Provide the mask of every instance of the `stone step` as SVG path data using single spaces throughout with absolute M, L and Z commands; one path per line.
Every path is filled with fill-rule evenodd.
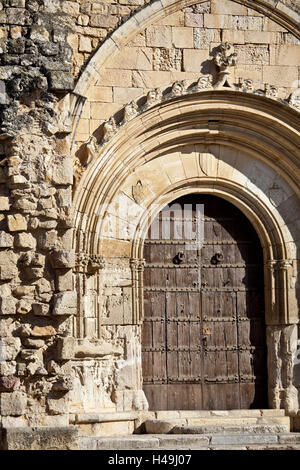
M 148 419 L 181 419 L 204 418 L 211 418 L 215 417 L 222 418 L 230 417 L 235 418 L 237 417 L 240 418 L 277 417 L 285 417 L 285 410 L 281 409 L 250 409 L 248 410 L 238 409 L 235 410 L 181 410 L 159 411 L 148 412 L 149 414 Z
M 172 434 L 236 434 L 234 433 L 243 434 L 274 434 L 285 433 L 289 432 L 289 428 L 287 426 L 275 424 L 249 425 L 232 425 L 221 425 L 199 426 L 176 426 L 169 432 Z
M 228 434 L 184 435 L 138 435 L 118 437 L 83 437 L 79 438 L 79 448 L 82 450 L 151 450 L 155 449 L 168 450 L 232 450 L 261 450 L 265 449 L 276 450 L 300 449 L 300 433 L 288 434 Z
M 164 419 L 146 420 L 144 424 L 146 433 L 151 434 L 166 434 L 171 432 L 175 428 L 181 428 L 183 427 L 188 428 L 200 426 L 231 426 L 235 427 L 246 426 L 273 426 L 277 425 L 286 427 L 285 432 L 290 431 L 290 418 L 287 416 L 281 416 L 277 417 L 273 416 L 269 417 L 235 417 L 227 416 L 225 417 L 195 418 L 187 419 L 182 418 L 180 419 L 169 419 L 171 420 Z

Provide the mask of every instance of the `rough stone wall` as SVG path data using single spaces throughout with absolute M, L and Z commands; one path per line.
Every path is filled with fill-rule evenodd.
M 3 426 L 68 424 L 68 393 L 72 386 L 71 368 L 68 360 L 73 354 L 74 341 L 71 337 L 71 315 L 76 313 L 76 294 L 73 290 L 72 271 L 74 264 L 74 255 L 71 250 L 72 242 L 72 164 L 67 136 L 71 125 L 69 107 L 62 99 L 67 92 L 73 89 L 74 79 L 72 75 L 72 51 L 66 40 L 70 22 L 68 16 L 57 11 L 58 2 L 26 0 L 1 1 L 0 11 L 1 37 L 0 43 L 1 57 L 0 156 L 1 160 L 0 183 L 1 198 L 0 211 L 0 301 L 1 305 L 0 326 L 0 411 Z

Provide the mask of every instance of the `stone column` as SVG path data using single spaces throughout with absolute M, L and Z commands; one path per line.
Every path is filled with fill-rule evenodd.
M 133 294 L 133 323 L 138 324 L 142 323 L 144 316 L 144 306 L 143 295 L 144 277 L 143 279 L 144 272 L 145 260 L 138 258 L 132 258 L 130 261 L 131 270 L 132 270 Z

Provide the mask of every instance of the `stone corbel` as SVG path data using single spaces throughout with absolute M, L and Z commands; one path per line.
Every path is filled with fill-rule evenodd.
M 133 324 L 141 324 L 143 320 L 144 316 L 144 310 L 143 293 L 144 281 L 143 276 L 144 272 L 145 260 L 138 258 L 131 258 L 130 262 L 130 266 L 132 271 L 133 298 Z

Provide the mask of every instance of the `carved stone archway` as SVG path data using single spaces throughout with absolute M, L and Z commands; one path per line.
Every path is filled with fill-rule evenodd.
M 154 207 L 153 216 L 169 202 L 184 194 L 195 192 L 211 193 L 226 199 L 241 209 L 256 229 L 264 251 L 266 313 L 268 348 L 269 378 L 269 407 L 293 409 L 298 407 L 297 392 L 293 384 L 293 356 L 296 352 L 299 294 L 296 289 L 297 277 L 297 221 L 300 215 L 298 171 L 299 135 L 297 128 L 299 113 L 283 104 L 264 96 L 224 88 L 220 90 L 203 90 L 197 93 L 171 97 L 168 101 L 154 106 L 127 122 L 97 150 L 95 157 L 82 175 L 75 193 L 75 205 L 77 209 L 75 247 L 76 251 L 104 257 L 107 265 L 97 274 L 90 274 L 89 283 L 94 283 L 89 293 L 81 291 L 79 297 L 80 313 L 76 321 L 75 334 L 80 338 L 90 336 L 87 320 L 94 318 L 95 334 L 99 338 L 106 325 L 117 324 L 134 332 L 134 351 L 126 363 L 132 380 L 126 390 L 116 390 L 115 395 L 121 394 L 123 404 L 125 393 L 141 393 L 140 338 L 140 326 L 142 321 L 143 289 L 142 279 L 143 261 L 142 247 L 149 220 L 149 211 Z M 129 205 L 125 216 L 113 212 L 125 199 Z M 114 221 L 123 228 L 116 236 L 110 231 Z M 84 285 L 84 273 L 78 272 L 78 285 Z M 112 319 L 112 311 L 116 317 L 120 309 L 123 313 L 122 320 Z M 113 273 L 116 266 L 119 270 L 116 280 Z M 93 302 L 98 305 L 94 310 L 88 307 Z M 116 305 L 107 307 L 113 297 Z M 291 209 L 295 217 L 294 221 L 290 220 Z M 124 409 L 121 404 L 117 401 L 117 409 Z M 137 402 L 131 397 L 131 403 Z

